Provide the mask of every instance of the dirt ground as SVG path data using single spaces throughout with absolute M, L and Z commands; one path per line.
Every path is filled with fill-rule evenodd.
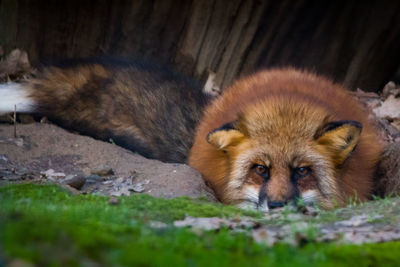
M 16 181 L 30 181 L 41 182 L 52 181 L 67 185 L 84 192 L 118 196 L 123 195 L 129 195 L 133 193 L 147 193 L 153 196 L 169 198 L 181 196 L 198 197 L 205 197 L 210 200 L 215 200 L 212 191 L 204 183 L 200 174 L 185 164 L 169 164 L 154 160 L 150 160 L 132 152 L 110 143 L 100 141 L 89 137 L 71 133 L 54 125 L 46 123 L 17 124 L 17 138 L 14 138 L 14 125 L 0 124 L 0 184 Z

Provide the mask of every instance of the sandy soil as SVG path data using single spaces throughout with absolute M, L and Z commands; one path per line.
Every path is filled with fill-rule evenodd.
M 147 193 L 153 196 L 170 198 L 179 196 L 204 197 L 211 200 L 215 200 L 211 190 L 205 185 L 200 174 L 185 164 L 169 164 L 154 160 L 150 160 L 110 143 L 99 141 L 89 137 L 71 133 L 52 124 L 41 123 L 17 124 L 17 138 L 14 138 L 14 126 L 0 123 L 0 183 L 6 183 L 14 181 L 52 181 L 70 185 L 84 192 L 99 193 L 109 195 L 128 195 L 132 193 Z

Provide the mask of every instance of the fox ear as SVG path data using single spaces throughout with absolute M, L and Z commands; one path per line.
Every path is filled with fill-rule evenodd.
M 362 129 L 362 124 L 356 121 L 346 120 L 341 121 L 336 121 L 328 123 L 318 130 L 315 136 L 317 143 L 324 146 L 329 152 L 333 158 L 335 163 L 339 165 L 343 164 L 345 160 L 349 157 L 351 153 L 355 148 L 360 138 L 361 133 Z
M 235 127 L 236 122 L 232 122 L 225 124 L 219 128 L 215 129 L 208 134 L 206 138 L 207 142 L 213 145 L 219 149 L 224 149 L 230 146 L 233 146 L 239 143 L 245 138 L 244 134 L 237 129 Z

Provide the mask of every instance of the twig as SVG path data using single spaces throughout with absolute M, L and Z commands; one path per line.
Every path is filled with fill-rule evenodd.
M 14 138 L 17 138 L 16 122 L 16 105 L 14 105 L 14 115 L 13 119 L 14 125 Z

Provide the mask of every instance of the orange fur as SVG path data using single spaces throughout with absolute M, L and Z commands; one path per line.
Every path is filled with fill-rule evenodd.
M 286 201 L 297 192 L 301 193 L 313 189 L 316 193 L 316 201 L 324 207 L 330 208 L 344 205 L 350 196 L 362 201 L 367 199 L 371 196 L 373 175 L 382 149 L 374 129 L 359 104 L 340 86 L 322 77 L 289 68 L 265 71 L 237 81 L 210 105 L 206 108 L 203 118 L 198 126 L 193 146 L 189 156 L 189 164 L 201 172 L 206 180 L 210 183 L 220 200 L 226 203 L 238 204 L 249 201 L 246 192 L 254 189 L 254 175 L 252 166 L 260 161 L 269 168 L 269 178 L 264 187 L 262 182 L 258 182 L 257 190 L 264 191 L 269 201 Z M 346 124 L 334 130 L 324 129 L 324 125 L 345 119 L 362 123 L 362 132 L 359 138 L 359 128 L 350 124 Z M 301 179 L 294 183 L 291 179 L 291 170 L 309 165 L 312 171 L 305 179 Z M 231 134 L 236 130 L 224 131 L 214 130 L 229 122 L 235 122 L 237 133 Z M 223 139 L 224 145 L 219 148 L 216 142 Z M 230 146 L 226 143 L 230 137 L 235 140 Z M 218 136 L 209 134 L 212 130 L 218 132 Z M 260 205 L 252 200 L 253 205 Z

